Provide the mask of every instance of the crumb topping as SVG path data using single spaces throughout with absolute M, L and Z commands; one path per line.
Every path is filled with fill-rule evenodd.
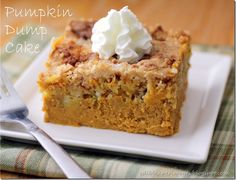
M 159 25 L 157 26 L 156 27 L 151 34 L 153 39 L 160 41 L 165 41 L 167 37 L 167 35 L 168 35 L 166 31 L 163 30 L 162 26 Z
M 69 41 L 69 42 L 62 44 L 56 47 L 56 48 L 53 53 L 55 54 L 53 55 L 60 58 L 62 63 L 65 64 L 69 64 L 73 66 L 77 65 L 75 64 L 77 63 L 84 62 L 90 59 L 90 57 L 95 53 L 89 52 L 82 46 L 77 44 L 73 41 Z
M 71 33 L 72 32 L 80 38 L 80 37 L 86 40 L 91 38 L 93 25 L 94 25 L 94 22 L 90 21 L 71 21 L 69 25 L 71 29 Z
M 148 29 L 153 39 L 152 42 L 153 46 L 152 50 L 150 54 L 145 54 L 140 61 L 136 63 L 130 64 L 126 62 L 118 62 L 116 54 L 108 60 L 103 59 L 99 59 L 98 54 L 91 51 L 91 38 L 92 28 L 94 24 L 94 21 L 72 21 L 69 25 L 65 34 L 60 42 L 56 44 L 54 49 L 50 57 L 50 62 L 55 63 L 61 65 L 70 65 L 75 68 L 80 70 L 82 72 L 88 71 L 92 71 L 94 66 L 102 68 L 100 74 L 106 74 L 112 70 L 127 72 L 135 70 L 142 72 L 147 72 L 152 71 L 152 73 L 157 73 L 160 77 L 171 76 L 176 72 L 180 63 L 183 59 L 183 55 L 188 51 L 190 55 L 190 36 L 184 31 L 176 31 L 178 32 L 164 30 L 160 25 L 157 26 L 153 29 L 150 28 Z

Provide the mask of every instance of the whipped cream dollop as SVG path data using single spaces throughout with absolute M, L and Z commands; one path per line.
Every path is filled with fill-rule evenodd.
M 148 32 L 139 21 L 135 15 L 129 10 L 127 6 L 125 6 L 119 11 L 113 10 L 113 9 L 109 11 L 107 16 L 102 18 L 96 22 L 92 30 L 92 38 L 91 36 L 92 44 L 92 51 L 98 53 L 100 58 L 108 59 L 112 56 L 116 54 L 118 57 L 119 61 L 125 61 L 129 63 L 134 63 L 141 59 L 144 54 L 149 54 L 151 50 L 152 46 L 151 42 L 152 38 Z

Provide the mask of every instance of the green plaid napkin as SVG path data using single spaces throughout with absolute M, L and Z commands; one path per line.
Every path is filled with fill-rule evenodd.
M 234 116 L 233 118 L 234 110 L 234 69 L 232 68 L 225 92 L 221 107 L 218 116 L 213 138 L 210 149 L 208 160 L 205 164 L 200 165 L 192 164 L 184 164 L 164 162 L 153 160 L 146 160 L 134 158 L 130 158 L 118 155 L 109 155 L 96 152 L 88 152 L 77 150 L 66 150 L 81 166 L 86 171 L 93 177 L 100 178 L 133 178 L 137 177 L 144 178 L 160 178 L 167 177 L 171 178 L 178 177 L 221 177 L 234 178 Z M 38 145 L 26 144 L 3 139 L 1 140 L 0 165 L 1 170 L 16 172 L 44 177 L 48 177 L 59 178 L 64 176 L 60 169 L 46 152 Z M 36 55 L 27 53 L 6 53 L 4 49 L 2 49 L 1 56 L 1 62 L 10 74 L 13 80 L 16 80 L 20 75 L 34 59 Z M 51 36 L 49 33 L 47 38 L 42 39 L 38 36 L 22 35 L 24 36 L 16 36 L 12 41 L 15 43 L 32 42 L 40 44 L 41 49 L 48 43 Z M 224 53 L 233 56 L 233 48 L 229 47 L 213 46 L 194 45 L 193 49 L 210 52 Z

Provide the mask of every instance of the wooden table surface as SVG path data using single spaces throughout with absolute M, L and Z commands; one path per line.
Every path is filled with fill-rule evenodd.
M 59 0 L 32 0 L 34 1 L 26 0 L 1 0 L 1 25 L 0 44 L 2 48 L 15 34 L 6 35 L 6 30 L 5 25 L 9 25 L 14 28 L 18 27 L 18 28 L 27 23 L 39 23 L 39 17 L 17 17 L 10 14 L 6 17 L 6 7 L 11 7 L 19 9 L 40 9 L 38 8 L 46 9 L 47 6 L 57 8 L 60 4 L 60 10 L 65 9 L 69 9 L 74 16 L 61 18 L 43 17 L 41 21 L 42 25 L 47 26 L 56 30 L 62 32 L 70 19 L 85 18 L 99 18 L 105 16 L 110 8 L 119 9 L 126 5 L 134 12 L 143 23 L 150 25 L 160 24 L 167 29 L 183 29 L 188 30 L 191 34 L 193 43 L 197 43 L 213 45 L 228 45 L 233 46 L 234 40 L 234 4 L 233 0 L 152 0 L 65 0 L 67 1 Z M 5 172 L 1 172 L 1 177 L 23 178 L 27 177 L 17 174 L 9 173 Z

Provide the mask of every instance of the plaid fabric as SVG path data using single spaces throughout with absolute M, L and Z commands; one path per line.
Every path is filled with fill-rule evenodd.
M 76 161 L 93 177 L 100 178 L 133 178 L 137 177 L 144 178 L 156 178 L 167 177 L 171 178 L 176 177 L 221 177 L 234 178 L 234 163 L 235 159 L 234 152 L 234 93 L 234 69 L 232 68 L 225 92 L 222 104 L 218 116 L 213 138 L 210 149 L 208 160 L 205 164 L 200 165 L 188 164 L 181 164 L 157 161 L 155 160 L 146 160 L 133 158 L 129 158 L 117 155 L 110 155 L 93 152 L 87 152 L 76 150 L 67 150 Z M 0 166 L 1 170 L 16 172 L 44 177 L 48 177 L 59 178 L 64 176 L 59 168 L 48 154 L 38 145 L 26 144 L 3 139 L 1 141 L 1 154 Z M 35 58 L 35 54 L 15 53 L 7 53 L 2 50 L 1 55 L 1 62 L 10 74 L 13 80 L 16 80 L 19 76 Z M 49 33 L 48 37 L 42 40 L 37 36 L 23 35 L 25 36 L 18 36 L 13 39 L 13 43 L 30 42 L 39 43 L 42 49 L 48 42 L 51 37 Z M 204 51 L 209 51 L 230 54 L 233 58 L 233 48 L 229 47 L 194 45 L 193 49 Z

